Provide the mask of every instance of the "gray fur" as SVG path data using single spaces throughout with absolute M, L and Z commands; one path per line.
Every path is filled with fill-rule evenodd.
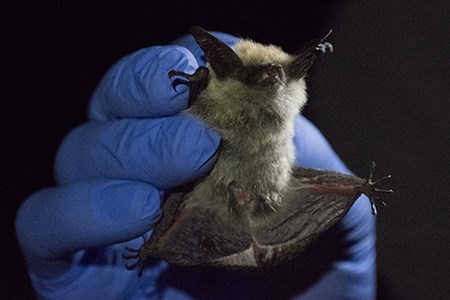
M 220 132 L 222 139 L 222 143 L 217 163 L 209 176 L 192 191 L 191 196 L 197 197 L 201 199 L 214 199 L 219 198 L 230 199 L 230 185 L 241 187 L 250 195 L 248 209 L 254 209 L 257 201 L 261 201 L 275 209 L 280 203 L 280 195 L 286 188 L 291 175 L 291 170 L 295 155 L 293 142 L 294 128 L 294 119 L 299 113 L 306 101 L 306 86 L 303 79 L 291 79 L 284 77 L 282 84 L 275 87 L 266 88 L 247 86 L 240 81 L 232 78 L 219 79 L 210 67 L 209 84 L 192 106 L 186 112 L 195 115 Z M 248 40 L 244 40 L 235 45 L 234 50 L 240 58 L 244 65 L 272 63 L 281 65 L 285 71 L 294 58 L 273 45 L 264 45 Z

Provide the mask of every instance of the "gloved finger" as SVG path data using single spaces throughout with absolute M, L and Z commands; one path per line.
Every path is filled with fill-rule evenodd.
M 88 122 L 72 131 L 62 143 L 56 157 L 55 164 L 55 175 L 58 183 L 64 184 L 82 181 L 89 179 L 126 179 L 146 182 L 164 190 L 189 182 L 203 175 L 211 169 L 215 162 L 220 141 L 220 136 L 213 130 L 205 127 L 203 123 L 194 117 L 180 115 L 172 117 L 145 120 L 121 120 L 106 122 Z
M 371 214 L 371 206 L 369 201 L 366 196 L 362 195 L 353 205 L 345 217 L 339 224 L 339 229 L 344 233 L 339 237 L 343 237 L 345 241 L 345 255 L 347 255 L 346 261 L 350 261 L 356 266 L 361 268 L 361 272 L 367 274 L 367 268 L 374 269 L 375 249 L 375 219 Z M 331 170 L 337 171 L 343 173 L 351 174 L 351 172 L 345 165 L 332 148 L 320 131 L 308 120 L 302 116 L 296 117 L 295 128 L 295 135 L 294 140 L 296 151 L 296 164 L 301 166 Z M 351 267 L 347 262 L 346 268 Z
M 303 116 L 299 115 L 295 121 L 295 130 L 294 143 L 296 151 L 296 155 L 295 164 L 299 166 L 330 170 L 338 171 L 338 172 L 350 174 L 351 173 L 336 153 L 318 128 Z
M 200 66 L 205 66 L 207 62 L 204 53 L 195 41 L 192 35 L 184 35 L 171 42 L 171 45 L 177 45 L 182 46 L 189 50 L 194 56 Z M 229 46 L 233 46 L 236 42 L 240 40 L 240 39 L 232 35 L 220 32 L 208 32 Z
M 70 259 L 65 256 L 65 260 L 49 261 L 35 264 L 35 258 L 29 273 L 38 299 L 131 299 L 135 299 L 141 296 L 147 299 L 157 293 L 145 293 L 156 285 L 158 277 L 167 267 L 167 263 L 163 261 L 156 262 L 151 264 L 146 263 L 141 278 L 138 278 L 138 270 L 130 271 L 125 267 L 132 262 L 122 258 L 123 253 L 127 253 L 126 248 L 139 249 L 142 245 L 143 239 L 139 237 L 133 240 L 123 243 L 111 245 L 106 247 L 92 248 L 78 251 L 70 255 Z M 142 283 L 149 289 L 142 289 Z
M 90 119 L 105 121 L 126 118 L 152 118 L 173 115 L 187 108 L 188 104 L 188 85 L 177 85 L 175 90 L 168 76 L 169 71 L 174 69 L 192 74 L 198 67 L 196 60 L 187 49 L 177 46 L 157 46 L 143 49 L 124 57 L 111 67 L 104 76 L 97 87 L 90 101 L 89 114 Z
M 321 169 L 332 170 L 347 174 L 353 174 L 346 166 L 336 153 L 318 128 L 303 116 L 298 116 L 295 121 L 295 130 L 294 143 L 296 151 L 296 157 L 295 164 L 301 166 Z M 371 212 L 369 200 L 365 196 L 361 196 L 347 215 L 352 215 L 351 219 L 353 220 L 352 224 L 355 224 L 359 222 L 360 217 L 356 217 L 356 213 L 364 217 L 368 217 L 365 212 L 370 213 Z
M 81 249 L 97 247 L 123 242 L 138 237 L 151 229 L 152 224 L 158 221 L 160 214 L 160 193 L 156 188 L 144 183 L 121 180 L 94 180 L 81 183 L 46 189 L 32 195 L 21 206 L 16 217 L 16 229 L 18 238 L 25 256 L 31 258 L 53 260 Z

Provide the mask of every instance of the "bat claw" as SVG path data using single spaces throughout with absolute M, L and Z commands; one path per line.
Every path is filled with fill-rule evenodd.
M 126 260 L 136 259 L 136 262 L 130 264 L 126 264 L 126 269 L 131 270 L 135 270 L 138 266 L 139 268 L 138 276 L 141 277 L 143 270 L 143 260 L 140 253 L 138 253 L 131 255 L 127 255 L 124 253 L 123 255 L 122 253 L 122 258 Z
M 369 173 L 369 179 L 367 179 L 366 183 L 361 187 L 361 191 L 368 197 L 371 204 L 372 215 L 377 215 L 376 201 L 380 203 L 384 206 L 388 206 L 385 202 L 378 199 L 378 194 L 392 194 L 395 192 L 391 189 L 381 189 L 374 187 L 378 184 L 383 181 L 390 179 L 392 175 L 388 175 L 374 181 L 373 177 L 376 165 L 375 162 L 372 162 Z
M 132 264 L 127 264 L 126 267 L 127 270 L 133 270 L 137 267 L 139 267 L 138 277 L 141 277 L 143 272 L 143 262 L 142 260 L 138 260 L 138 261 Z
M 130 252 L 133 252 L 138 253 L 139 251 L 139 249 L 134 249 L 127 247 L 125 247 L 126 250 Z
M 379 179 L 372 183 L 374 184 L 374 185 L 379 183 L 380 182 L 384 181 L 391 178 L 392 176 L 390 175 L 386 175 L 388 176 L 385 176 Z
M 142 255 L 142 247 L 139 249 L 135 249 L 127 247 L 124 248 L 129 252 L 134 253 L 132 254 L 127 254 L 123 253 L 122 256 L 123 259 L 128 260 L 136 259 L 136 262 L 130 264 L 126 264 L 126 269 L 131 270 L 135 270 L 138 266 L 139 268 L 138 276 L 141 277 L 142 276 L 143 268 L 143 263 L 144 259 Z M 144 240 L 144 244 L 145 246 L 146 241 L 144 236 L 142 236 Z
M 395 192 L 391 189 L 382 189 L 374 188 L 374 191 L 377 193 L 392 194 Z M 378 182 L 373 183 L 374 186 L 376 184 L 380 181 L 376 181 Z
M 377 210 L 376 205 L 372 198 L 370 196 L 369 199 L 371 203 L 371 212 L 373 215 L 377 215 Z
M 175 70 L 172 70 L 167 74 L 170 79 L 175 76 L 179 76 L 184 77 L 187 81 L 189 85 L 189 100 L 188 107 L 190 107 L 196 100 L 198 96 L 206 87 L 208 83 L 209 69 L 205 67 L 201 66 L 192 74 L 188 74 L 184 72 Z M 186 81 L 177 78 L 173 81 L 172 86 L 176 92 L 176 85 L 181 83 L 186 84 Z
M 136 259 L 140 257 L 139 253 L 131 255 L 128 255 L 124 253 L 122 254 L 122 258 L 127 260 L 132 259 Z

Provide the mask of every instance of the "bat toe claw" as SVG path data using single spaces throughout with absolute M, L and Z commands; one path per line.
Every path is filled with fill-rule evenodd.
M 199 67 L 193 74 L 189 74 L 184 72 L 175 70 L 171 70 L 168 74 L 168 76 L 170 79 L 175 76 L 179 76 L 183 77 L 189 81 L 190 83 L 204 80 L 208 77 L 209 71 L 206 67 Z
M 138 253 L 140 250 L 139 249 L 135 249 L 127 247 L 125 247 L 126 250 L 130 252 Z
M 373 215 L 377 215 L 377 210 L 375 201 L 373 201 L 373 199 L 369 197 L 369 199 L 371 203 L 371 212 Z
M 133 263 L 130 263 L 125 266 L 127 270 L 133 270 L 139 267 L 139 269 L 138 276 L 141 277 L 142 276 L 143 268 L 144 267 L 143 262 L 146 256 L 142 249 L 144 248 L 142 247 L 139 249 L 135 249 L 127 247 L 125 247 L 126 250 L 132 254 L 128 254 L 124 253 L 122 254 L 122 258 L 126 260 L 137 260 Z M 146 241 L 144 235 L 143 237 L 144 241 L 144 246 Z
M 128 264 L 125 266 L 127 270 L 133 270 L 139 267 L 139 269 L 138 276 L 141 277 L 143 270 L 143 260 L 139 254 L 133 255 L 127 255 L 123 254 L 122 257 L 123 258 L 127 260 L 134 259 L 136 259 L 136 262 Z
M 139 254 L 129 255 L 128 255 L 124 253 L 123 255 L 122 253 L 122 258 L 126 260 L 132 259 L 136 259 L 140 257 L 140 255 Z

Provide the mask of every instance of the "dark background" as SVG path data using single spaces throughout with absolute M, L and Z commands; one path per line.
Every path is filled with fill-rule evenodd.
M 1 30 L 1 150 L 2 213 L 2 261 L 1 298 L 31 298 L 32 292 L 21 255 L 14 237 L 13 222 L 16 209 L 28 195 L 39 189 L 53 184 L 52 171 L 53 158 L 61 140 L 70 129 L 84 121 L 87 104 L 95 86 L 108 67 L 124 55 L 147 46 L 164 44 L 185 33 L 190 25 L 197 24 L 209 30 L 216 30 L 277 44 L 289 51 L 295 51 L 307 40 L 333 29 L 331 38 L 336 52 L 320 59 L 311 70 L 309 81 L 310 101 L 304 113 L 319 127 L 342 158 L 356 174 L 366 177 L 370 161 L 378 162 L 377 174 L 393 174 L 391 184 L 397 193 L 387 199 L 389 207 L 380 209 L 378 217 L 378 253 L 379 299 L 442 299 L 450 297 L 449 263 L 450 161 L 448 151 L 450 143 L 449 100 L 450 6 L 447 1 L 405 1 L 356 1 L 297 1 L 286 7 L 279 2 L 254 5 L 237 2 L 222 1 L 223 5 L 183 1 L 147 1 L 117 4 L 109 2 L 84 5 L 79 2 L 63 1 L 58 4 L 31 4 L 26 1 L 11 1 L 11 6 L 4 4 Z

